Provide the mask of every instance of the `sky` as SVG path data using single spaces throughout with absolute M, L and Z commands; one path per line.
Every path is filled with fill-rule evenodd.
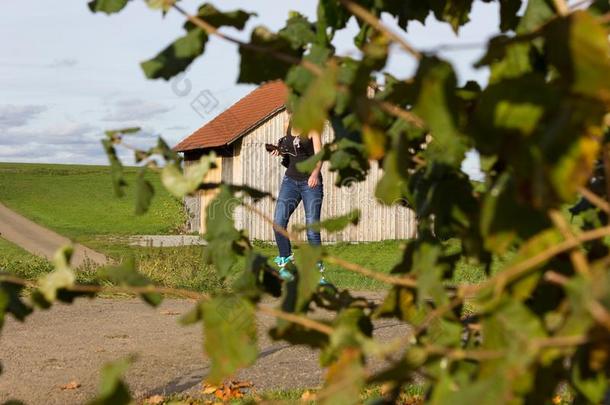
M 122 13 L 113 15 L 91 14 L 84 0 L 65 0 L 49 3 L 38 0 L 3 0 L 3 12 L 0 16 L 0 36 L 3 40 L 0 56 L 0 162 L 28 162 L 107 164 L 100 142 L 104 130 L 135 126 L 143 127 L 143 133 L 130 140 L 136 146 L 151 145 L 159 134 L 172 146 L 252 90 L 254 86 L 237 84 L 239 59 L 236 46 L 217 38 L 211 38 L 204 54 L 180 77 L 171 81 L 146 79 L 139 66 L 140 62 L 150 58 L 182 34 L 183 18 L 173 10 L 163 19 L 160 13 L 147 8 L 143 1 L 133 0 Z M 498 33 L 499 10 L 496 4 L 476 2 L 469 22 L 456 36 L 447 24 L 437 22 L 431 15 L 424 25 L 414 22 L 409 25 L 405 38 L 417 49 L 424 50 L 447 45 L 440 55 L 453 63 L 461 83 L 471 80 L 486 83 L 487 70 L 472 68 L 473 63 L 480 58 L 487 40 Z M 212 2 L 223 11 L 241 8 L 258 13 L 242 31 L 222 28 L 225 32 L 246 40 L 252 28 L 261 24 L 275 31 L 282 27 L 290 10 L 296 10 L 315 20 L 316 0 L 257 0 L 249 2 L 225 0 Z M 416 67 L 413 59 L 396 48 L 391 52 L 388 71 L 400 78 L 412 77 Z M 352 41 L 357 25 L 352 18 L 347 29 L 336 37 L 335 44 L 339 54 L 356 56 L 358 52 Z M 476 176 L 478 159 L 472 154 L 464 163 L 464 170 Z M 187 11 L 194 12 L 201 1 L 182 0 L 181 4 Z M 128 164 L 132 161 L 128 150 L 121 154 Z M 387 25 L 394 25 L 392 19 L 384 18 Z

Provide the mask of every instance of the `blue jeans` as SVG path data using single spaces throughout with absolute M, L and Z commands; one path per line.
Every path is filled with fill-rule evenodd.
M 287 229 L 288 223 L 291 216 L 301 201 L 303 201 L 305 212 L 306 224 L 308 225 L 320 221 L 321 209 L 323 197 L 323 186 L 321 180 L 316 187 L 312 188 L 309 187 L 307 180 L 297 181 L 285 175 L 282 181 L 278 198 L 275 209 L 274 223 L 283 229 Z M 275 237 L 279 252 L 279 256 L 286 257 L 292 255 L 290 239 L 274 229 Z M 321 240 L 320 233 L 308 228 L 307 233 L 308 242 L 312 245 L 321 245 Z

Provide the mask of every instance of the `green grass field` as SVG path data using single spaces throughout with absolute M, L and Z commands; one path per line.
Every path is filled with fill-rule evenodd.
M 0 271 L 8 271 L 13 274 L 29 279 L 36 278 L 52 270 L 52 264 L 44 258 L 37 257 L 31 254 L 17 246 L 1 238 L 0 239 Z
M 142 272 L 161 285 L 211 292 L 226 287 L 215 275 L 214 269 L 204 263 L 202 247 L 155 248 L 129 246 L 116 241 L 113 236 L 168 233 L 178 228 L 185 220 L 180 203 L 164 191 L 157 176 L 151 175 L 151 179 L 157 191 L 150 212 L 143 216 L 135 216 L 133 190 L 128 187 L 126 196 L 120 200 L 113 195 L 109 167 L 96 166 L 25 164 L 0 163 L 0 201 L 16 211 L 37 222 L 106 254 L 119 261 L 128 256 L 134 256 Z M 401 260 L 402 241 L 386 241 L 373 243 L 353 244 L 342 243 L 326 246 L 329 253 L 368 268 L 387 273 Z M 34 257 L 16 246 L 0 239 L 0 269 L 29 278 L 34 278 L 51 270 L 49 261 Z M 336 266 L 328 265 L 326 278 L 339 287 L 361 290 L 377 290 L 385 287 L 382 283 L 359 275 Z M 476 282 L 485 277 L 482 271 L 476 264 L 460 263 L 455 278 L 455 282 Z M 276 249 L 273 244 L 255 242 L 255 248 L 267 256 L 276 256 Z M 133 183 L 136 173 L 136 168 L 125 168 L 128 182 Z M 87 271 L 82 271 L 79 276 L 84 282 L 93 276 Z
M 118 199 L 113 193 L 109 167 L 101 166 L 30 164 L 0 163 L 0 201 L 4 204 L 27 217 L 64 235 L 77 240 L 86 239 L 92 236 L 101 235 L 156 234 L 170 232 L 179 227 L 184 221 L 180 202 L 168 194 L 161 185 L 158 176 L 150 175 L 150 179 L 157 191 L 149 212 L 141 216 L 134 216 L 134 206 L 133 187 L 127 187 L 125 197 Z M 127 182 L 131 185 L 135 183 L 136 168 L 125 168 Z

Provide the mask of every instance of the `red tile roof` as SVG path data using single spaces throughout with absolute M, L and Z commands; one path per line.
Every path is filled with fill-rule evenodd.
M 266 83 L 260 86 L 241 99 L 175 146 L 173 150 L 181 152 L 197 149 L 219 147 L 230 143 L 242 136 L 274 114 L 284 109 L 287 95 L 287 89 L 284 83 L 278 80 Z

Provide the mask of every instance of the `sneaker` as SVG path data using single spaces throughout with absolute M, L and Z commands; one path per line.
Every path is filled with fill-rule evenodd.
M 290 256 L 286 257 L 277 256 L 273 259 L 274 263 L 278 266 L 280 278 L 286 281 L 290 281 L 294 280 L 294 275 L 285 267 L 290 263 L 294 261 L 292 253 Z
M 318 268 L 319 272 L 320 272 L 321 276 L 319 283 L 319 285 L 323 286 L 325 285 L 329 285 L 330 283 L 326 280 L 324 276 L 325 268 L 324 264 L 320 261 L 319 260 L 317 264 Z
M 273 260 L 276 265 L 280 268 L 284 268 L 288 263 L 294 262 L 294 258 L 292 254 L 290 256 L 284 257 L 280 256 L 276 256 Z

